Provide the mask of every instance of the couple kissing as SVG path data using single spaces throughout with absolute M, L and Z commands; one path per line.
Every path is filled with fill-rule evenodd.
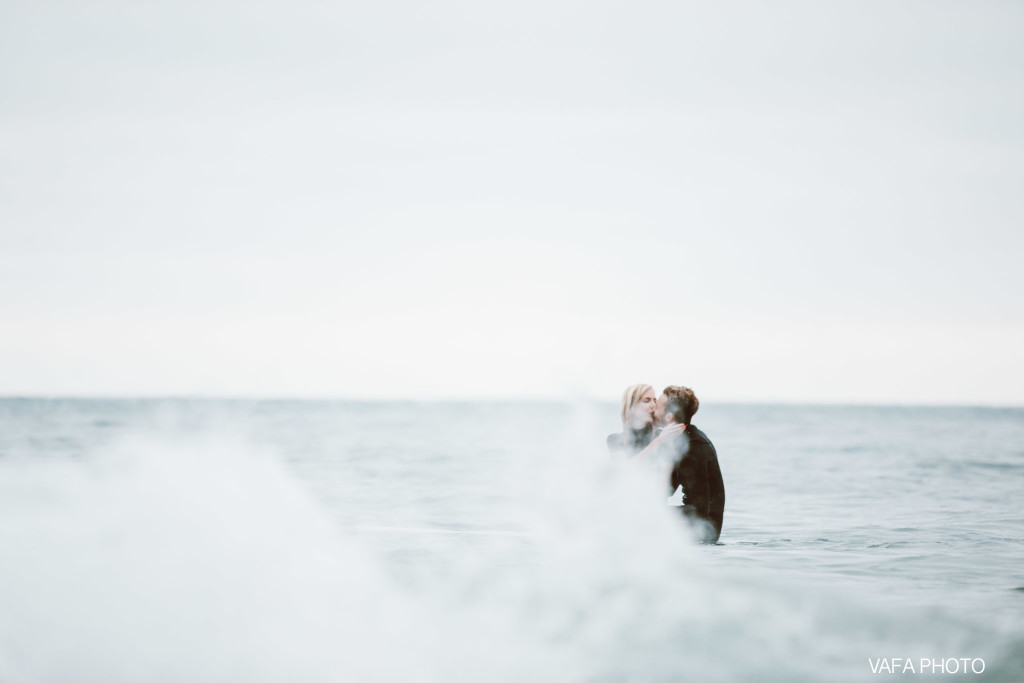
M 721 533 L 725 499 L 724 485 L 715 448 L 707 436 L 691 422 L 699 407 L 699 401 L 691 388 L 670 385 L 658 396 L 651 385 L 637 384 L 627 388 L 623 394 L 621 408 L 622 432 L 607 436 L 607 445 L 611 454 L 643 461 L 666 458 L 672 465 L 667 484 L 671 502 L 680 499 L 675 494 L 681 494 L 681 513 L 691 523 L 701 543 L 717 543 Z

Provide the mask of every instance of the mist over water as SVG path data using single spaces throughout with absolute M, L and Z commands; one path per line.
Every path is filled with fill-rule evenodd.
M 1024 679 L 1024 524 L 1018 483 L 1024 470 L 1024 411 L 1008 409 L 864 408 L 703 405 L 695 420 L 718 448 L 727 494 L 722 546 L 697 546 L 665 499 L 659 473 L 608 459 L 603 437 L 617 429 L 614 405 L 523 403 L 369 403 L 244 401 L 76 401 L 0 400 L 0 681 L 40 681 L 667 680 L 863 680 L 873 676 L 867 658 L 985 658 L 984 680 Z

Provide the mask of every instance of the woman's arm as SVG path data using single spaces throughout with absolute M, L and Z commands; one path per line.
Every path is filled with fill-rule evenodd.
M 634 460 L 648 461 L 662 448 L 670 444 L 685 431 L 687 424 L 682 424 L 674 423 L 665 427 L 658 436 L 653 439 L 647 446 L 633 457 Z

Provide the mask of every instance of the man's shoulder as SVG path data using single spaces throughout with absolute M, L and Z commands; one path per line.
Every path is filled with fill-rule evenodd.
M 690 448 L 692 452 L 699 453 L 710 458 L 717 458 L 717 452 L 712 442 L 703 431 L 691 424 L 687 429 L 687 433 L 690 438 Z
M 694 425 L 690 424 L 686 431 L 689 436 L 691 443 L 704 443 L 709 445 L 713 445 L 712 443 L 705 433 Z

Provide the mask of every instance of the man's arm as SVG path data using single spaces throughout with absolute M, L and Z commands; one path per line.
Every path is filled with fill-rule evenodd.
M 707 466 L 706 479 L 708 487 L 708 508 L 709 518 L 713 520 L 720 533 L 724 510 L 725 498 L 724 484 L 719 464 L 717 459 L 714 455 L 708 458 Z
M 702 518 L 710 518 L 712 490 L 711 483 L 708 476 L 709 459 L 706 452 L 706 448 L 702 445 L 700 452 L 700 456 L 703 461 L 699 463 L 699 466 L 696 472 L 702 481 L 698 485 L 699 494 L 694 502 L 695 507 Z

